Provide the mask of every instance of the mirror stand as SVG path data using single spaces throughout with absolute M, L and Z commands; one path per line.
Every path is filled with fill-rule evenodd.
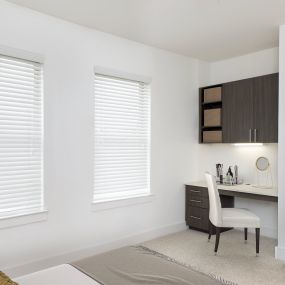
M 266 170 L 262 171 L 261 171 L 256 168 L 256 179 L 257 183 L 256 187 L 262 188 L 269 189 L 273 188 L 273 179 L 272 175 L 271 166 L 269 164 L 269 166 Z

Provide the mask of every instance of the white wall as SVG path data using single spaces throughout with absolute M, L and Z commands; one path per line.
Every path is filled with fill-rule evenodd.
M 130 242 L 138 241 L 144 237 L 151 237 L 184 227 L 184 182 L 201 179 L 205 170 L 214 171 L 215 163 L 220 162 L 232 165 L 236 163 L 240 166 L 240 173 L 248 182 L 253 182 L 254 160 L 261 154 L 269 157 L 276 177 L 277 145 L 269 145 L 258 148 L 236 148 L 230 145 L 201 145 L 197 144 L 198 130 L 198 86 L 239 79 L 277 71 L 277 49 L 268 50 L 242 57 L 211 64 L 181 56 L 72 24 L 22 8 L 0 0 L 0 44 L 45 55 L 45 187 L 49 216 L 47 221 L 8 229 L 0 229 L 0 268 L 13 268 L 34 261 L 43 267 L 49 264 L 36 261 L 40 259 L 50 258 L 50 265 L 55 261 L 66 262 L 65 253 L 76 252 L 68 258 L 76 258 L 81 249 L 112 243 L 116 246 L 121 245 L 115 241 L 122 240 Z M 92 98 L 93 94 L 93 65 L 101 66 L 152 77 L 152 150 L 151 187 L 156 199 L 149 203 L 98 212 L 91 212 L 93 172 L 92 158 L 93 116 Z M 276 230 L 277 210 L 276 204 L 237 200 L 237 206 L 248 206 L 262 216 L 262 220 L 268 234 L 274 235 Z M 11 270 L 7 272 L 19 274 L 26 271 Z M 28 271 L 36 268 L 28 266 L 23 268 Z M 82 250 L 85 254 L 92 253 L 87 250 Z M 62 258 L 52 259 L 61 254 Z
M 279 138 L 278 161 L 278 185 L 279 189 L 278 212 L 278 246 L 276 249 L 276 257 L 285 260 L 285 206 L 285 168 L 285 124 L 284 126 L 285 118 L 285 112 L 284 108 L 285 104 L 285 25 L 280 26 L 279 41 L 279 123 Z
M 45 187 L 49 216 L 47 221 L 18 227 L 0 230 L 0 268 L 8 268 L 38 260 L 107 243 L 148 232 L 158 234 L 184 227 L 184 181 L 194 180 L 197 174 L 196 169 L 192 167 L 196 160 L 198 116 L 197 95 L 199 66 L 198 61 L 92 30 L 31 11 L 0 0 L 0 44 L 45 55 Z M 152 144 L 151 187 L 156 199 L 149 203 L 98 212 L 91 212 L 91 204 L 93 185 L 93 108 L 92 104 L 93 88 L 93 65 L 101 66 L 152 77 Z
M 237 147 L 230 144 L 226 144 L 220 145 L 216 144 L 210 145 L 207 144 L 203 145 L 199 145 L 199 152 L 202 159 L 199 160 L 199 176 L 202 180 L 204 171 L 209 171 L 215 174 L 215 163 L 222 163 L 227 166 L 238 164 L 240 171 L 240 177 L 244 179 L 246 183 L 256 183 L 255 161 L 260 156 L 265 156 L 269 158 L 272 169 L 274 184 L 277 185 L 277 164 L 278 144 L 267 144 L 260 147 Z M 210 72 L 208 72 L 203 63 L 202 72 L 200 80 L 200 86 L 215 84 L 278 72 L 278 48 L 273 48 L 246 55 L 208 64 Z M 261 217 L 262 225 L 262 234 L 273 237 L 277 237 L 277 203 L 265 202 L 246 199 L 236 199 L 236 207 L 245 207 L 250 209 Z

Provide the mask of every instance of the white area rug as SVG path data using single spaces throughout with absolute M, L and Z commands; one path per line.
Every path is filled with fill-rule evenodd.
M 217 256 L 214 255 L 214 247 L 215 237 L 213 235 L 210 243 L 207 242 L 207 234 L 191 230 L 185 231 L 154 240 L 146 242 L 143 245 L 151 249 L 168 256 L 180 262 L 191 266 L 198 271 L 208 274 L 212 274 L 220 277 L 226 280 L 242 285 L 285 285 L 285 263 L 279 261 L 274 258 L 274 252 L 276 244 L 276 240 L 264 237 L 261 237 L 260 252 L 260 257 L 255 257 L 255 236 L 249 233 L 248 238 L 248 242 L 244 244 L 244 235 L 242 231 L 233 230 L 221 234 L 219 250 Z

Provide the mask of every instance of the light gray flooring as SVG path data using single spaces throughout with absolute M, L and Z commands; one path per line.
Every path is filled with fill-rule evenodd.
M 229 281 L 242 285 L 285 285 L 285 263 L 278 261 L 274 258 L 274 252 L 276 244 L 276 240 L 264 237 L 261 237 L 260 252 L 260 257 L 255 257 L 255 236 L 249 233 L 248 242 L 244 244 L 244 236 L 242 231 L 233 230 L 221 234 L 220 245 L 218 255 L 214 257 L 213 248 L 214 250 L 215 235 L 209 244 L 207 241 L 207 234 L 191 230 L 181 232 L 143 243 L 143 245 L 177 260 L 178 261 L 189 265 L 201 272 L 208 274 L 213 274 Z

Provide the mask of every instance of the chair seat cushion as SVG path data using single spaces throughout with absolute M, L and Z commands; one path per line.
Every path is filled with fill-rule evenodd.
M 230 208 L 222 208 L 222 226 L 220 227 L 229 227 L 256 228 L 260 228 L 260 220 L 258 216 L 246 209 Z

